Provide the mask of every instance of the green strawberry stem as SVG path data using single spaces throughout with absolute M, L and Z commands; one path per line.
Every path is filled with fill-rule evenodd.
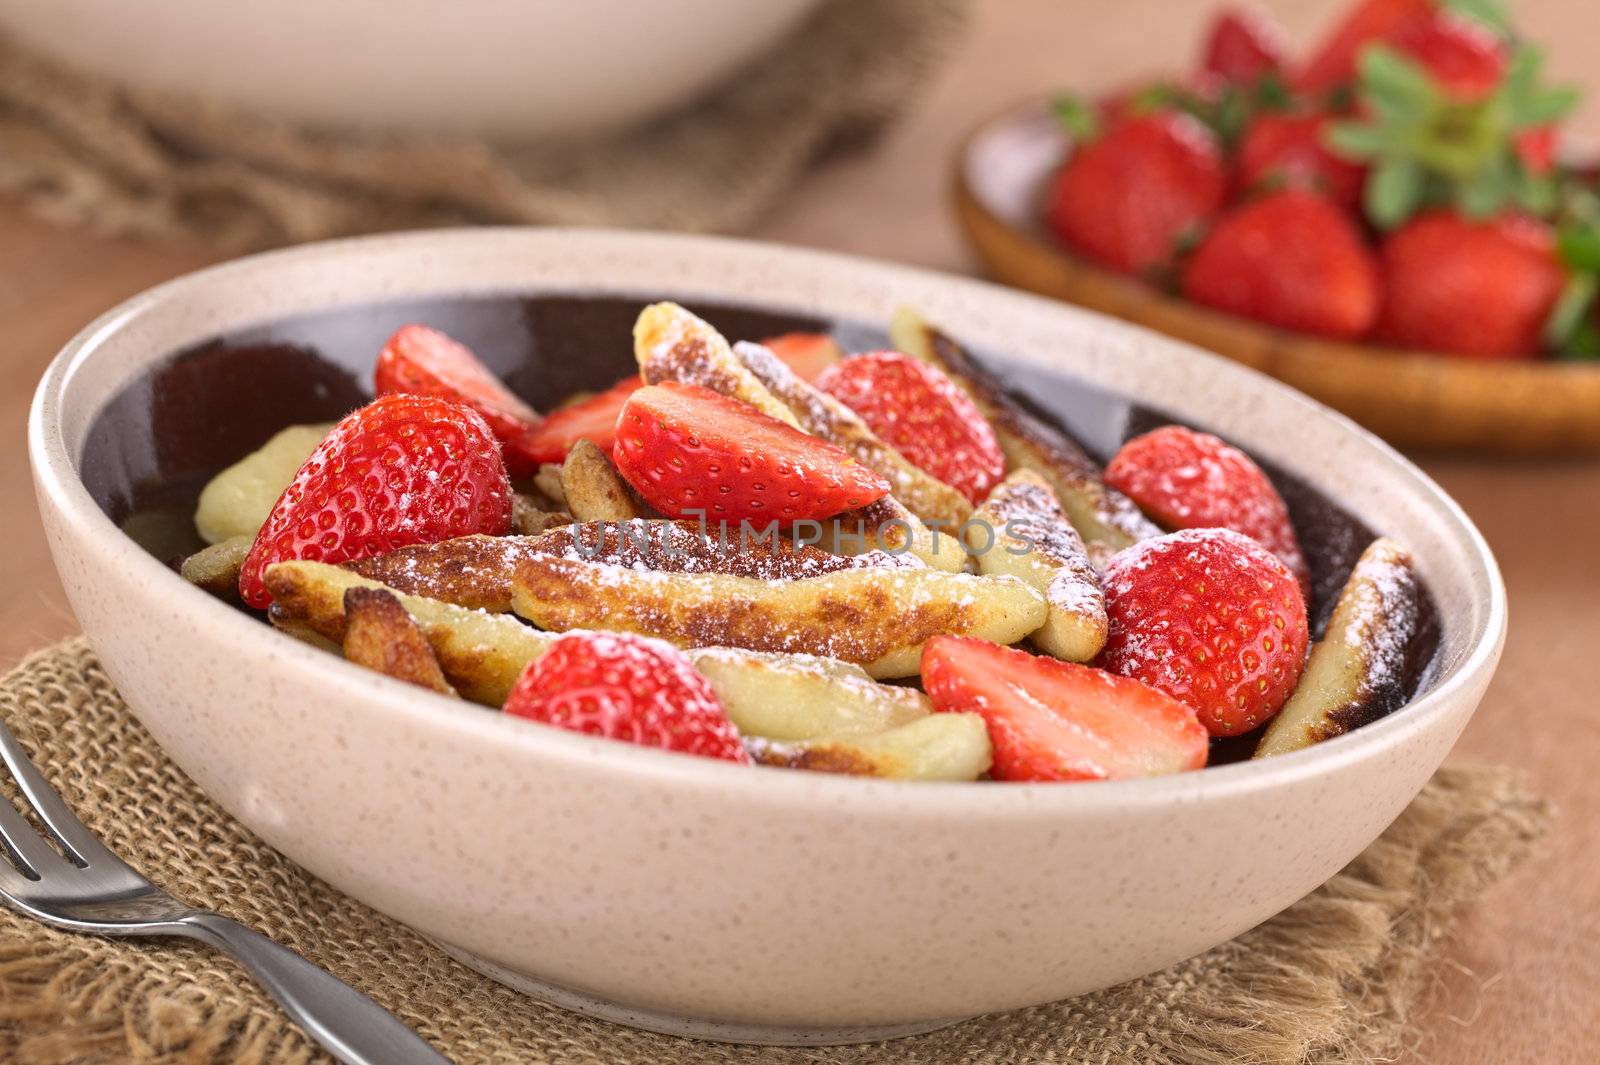
M 1556 122 L 1576 105 L 1579 95 L 1568 87 L 1549 88 L 1540 84 L 1541 52 L 1528 46 L 1517 46 L 1500 89 L 1478 102 L 1451 99 L 1420 64 L 1384 45 L 1366 47 L 1360 58 L 1358 98 L 1368 112 L 1363 118 L 1333 124 L 1326 135 L 1329 149 L 1346 158 L 1371 164 L 1363 204 L 1370 221 L 1381 229 L 1395 228 L 1426 207 L 1452 207 L 1470 218 L 1487 218 L 1512 207 L 1549 219 L 1556 209 L 1558 199 L 1552 178 L 1530 172 L 1517 152 L 1517 135 Z
M 1600 204 L 1594 195 L 1583 191 L 1571 195 L 1567 208 L 1571 216 L 1558 234 L 1558 253 L 1570 272 L 1569 279 L 1546 325 L 1546 341 L 1550 349 L 1562 357 L 1580 359 L 1600 359 L 1600 324 L 1597 320 L 1597 298 L 1600 294 L 1600 217 Z

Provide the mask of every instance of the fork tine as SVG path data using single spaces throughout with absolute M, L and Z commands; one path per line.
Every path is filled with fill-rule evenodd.
M 37 878 L 41 877 L 54 866 L 67 865 L 66 860 L 51 847 L 10 801 L 0 798 L 0 839 L 19 862 L 23 872 Z
M 75 816 L 30 761 L 20 743 L 4 722 L 0 720 L 0 758 L 13 775 L 21 792 L 41 820 L 81 865 L 108 861 L 123 864 Z M 22 827 L 32 835 L 37 835 L 23 820 Z

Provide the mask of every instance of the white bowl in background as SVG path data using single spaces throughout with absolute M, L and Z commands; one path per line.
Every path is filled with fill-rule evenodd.
M 50 545 L 75 612 L 128 704 L 172 758 L 224 807 L 271 844 L 331 884 L 428 934 L 497 976 L 564 1004 L 648 1027 L 720 1038 L 816 1043 L 886 1035 L 1103 988 L 1191 957 L 1267 919 L 1315 888 L 1370 844 L 1423 787 L 1474 711 L 1498 661 L 1506 624 L 1504 589 L 1488 547 L 1458 507 L 1416 467 L 1346 419 L 1255 372 L 1124 322 L 972 280 L 815 252 L 711 238 L 559 229 L 486 229 L 365 238 L 274 252 L 202 271 L 141 294 L 86 328 L 46 371 L 31 414 L 30 453 Z M 1156 779 L 1090 784 L 920 784 L 738 766 L 577 735 L 465 705 L 358 668 L 283 635 L 193 588 L 122 534 L 86 489 L 80 465 L 94 420 L 112 397 L 181 348 L 294 316 L 434 297 L 461 301 L 510 292 L 610 294 L 751 305 L 846 322 L 885 323 L 896 305 L 910 304 L 1017 375 L 1048 367 L 1129 395 L 1222 434 L 1294 474 L 1411 548 L 1438 606 L 1442 631 L 1435 673 L 1422 694 L 1391 716 L 1306 751 Z M 494 325 L 518 336 L 516 314 Z
M 223 0 L 0 0 L 0 29 L 25 45 L 133 87 L 173 90 L 222 101 L 274 118 L 320 127 L 517 138 L 591 133 L 651 117 L 706 90 L 794 29 L 819 0 L 301 0 L 246 3 Z

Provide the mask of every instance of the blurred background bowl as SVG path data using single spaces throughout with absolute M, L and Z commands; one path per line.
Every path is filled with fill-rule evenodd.
M 252 4 L 197 0 L 0 0 L 0 29 L 25 45 L 127 86 L 192 93 L 285 121 L 323 128 L 359 128 L 416 134 L 539 137 L 597 132 L 642 120 L 693 98 L 782 39 L 819 0 L 478 0 L 447 4 L 429 0 L 282 0 Z

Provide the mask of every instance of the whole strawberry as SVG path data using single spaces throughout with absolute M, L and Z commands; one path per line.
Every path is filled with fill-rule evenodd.
M 1290 520 L 1286 504 L 1265 473 L 1247 454 L 1212 435 L 1180 426 L 1166 426 L 1127 441 L 1104 469 L 1105 483 L 1129 496 L 1154 520 L 1168 529 L 1227 528 L 1251 538 L 1276 555 L 1294 574 L 1303 592 L 1309 589 L 1309 569 Z
M 1360 231 L 1348 214 L 1321 195 L 1291 188 L 1242 205 L 1221 218 L 1184 267 L 1180 280 L 1182 294 L 1197 302 L 1283 328 L 1351 340 L 1366 334 L 1377 318 L 1380 297 L 1378 270 Z
M 663 641 L 624 633 L 588 632 L 563 635 L 542 656 L 527 666 L 503 705 L 506 713 L 573 731 L 668 750 L 744 763 L 750 762 L 739 735 L 711 687 L 680 651 Z
M 268 566 L 281 561 L 300 559 L 336 563 L 369 557 L 414 544 L 436 542 L 477 533 L 501 535 L 510 530 L 511 490 L 500 446 L 484 419 L 470 408 L 433 397 L 393 393 L 355 411 L 337 423 L 302 466 L 273 507 L 249 551 L 240 573 L 240 595 L 248 605 L 265 609 L 272 601 L 261 577 Z
M 1228 529 L 1189 529 L 1138 543 L 1114 555 L 1101 574 L 1110 625 L 1108 642 L 1095 664 L 1116 673 L 1135 678 L 1190 706 L 1213 736 L 1234 736 L 1254 730 L 1275 715 L 1296 686 L 1303 667 L 1308 638 L 1306 607 L 1297 581 L 1284 564 L 1255 541 Z
M 1321 113 L 1297 115 L 1280 112 L 1265 112 L 1256 118 L 1248 128 L 1237 150 L 1235 185 L 1243 193 L 1280 186 L 1299 188 L 1322 193 L 1337 204 L 1353 211 L 1360 205 L 1366 172 L 1364 167 L 1332 152 L 1325 141 L 1330 116 Z
M 467 406 L 479 413 L 506 449 L 507 462 L 516 477 L 533 473 L 538 465 L 524 457 L 515 445 L 541 418 L 482 363 L 474 352 L 440 331 L 418 324 L 409 324 L 396 331 L 381 350 L 374 370 L 375 390 L 379 396 L 400 393 L 434 396 Z
M 1275 73 L 1282 69 L 1287 46 L 1282 28 L 1261 12 L 1251 8 L 1232 7 L 1224 9 L 1214 18 L 1204 46 L 1202 66 L 1204 74 L 1237 84 L 1248 84 L 1268 74 Z
M 1484 222 L 1471 221 L 1451 211 L 1426 212 L 1390 235 L 1381 246 L 1381 262 L 1387 292 L 1378 332 L 1383 341 L 1403 347 L 1487 358 L 1529 358 L 1539 353 L 1544 329 L 1565 284 L 1565 274 L 1556 252 L 1555 236 L 1548 225 L 1521 215 L 1506 215 Z
M 1005 476 L 1005 461 L 993 428 L 967 395 L 938 368 L 899 352 L 881 351 L 860 355 L 834 363 L 817 378 L 816 386 L 846 404 L 865 421 L 874 433 L 900 451 L 912 464 L 963 493 L 975 505 Z
M 1432 78 L 1434 84 L 1451 100 L 1461 103 L 1482 101 L 1497 89 L 1507 73 L 1508 56 L 1505 44 L 1497 34 L 1480 22 L 1454 14 L 1447 9 L 1439 9 L 1427 16 L 1404 23 L 1385 36 L 1384 42 L 1420 65 Z
M 1048 196 L 1047 217 L 1054 232 L 1070 246 L 1103 265 L 1125 273 L 1142 274 L 1168 266 L 1182 243 L 1215 213 L 1225 198 L 1228 181 L 1217 139 L 1203 124 L 1185 114 L 1169 110 L 1123 120 L 1100 137 L 1077 148 L 1055 179 Z
M 1384 39 L 1417 21 L 1430 18 L 1436 9 L 1436 0 L 1361 0 L 1310 54 L 1309 58 L 1293 76 L 1293 85 L 1298 91 L 1308 94 L 1322 94 L 1346 86 L 1354 80 L 1358 56 L 1367 45 Z
M 621 475 L 654 507 L 669 518 L 702 518 L 713 522 L 822 520 L 869 504 L 889 494 L 890 484 L 838 447 L 777 420 L 748 405 L 699 386 L 668 382 L 635 390 L 625 403 L 618 420 L 613 458 Z

